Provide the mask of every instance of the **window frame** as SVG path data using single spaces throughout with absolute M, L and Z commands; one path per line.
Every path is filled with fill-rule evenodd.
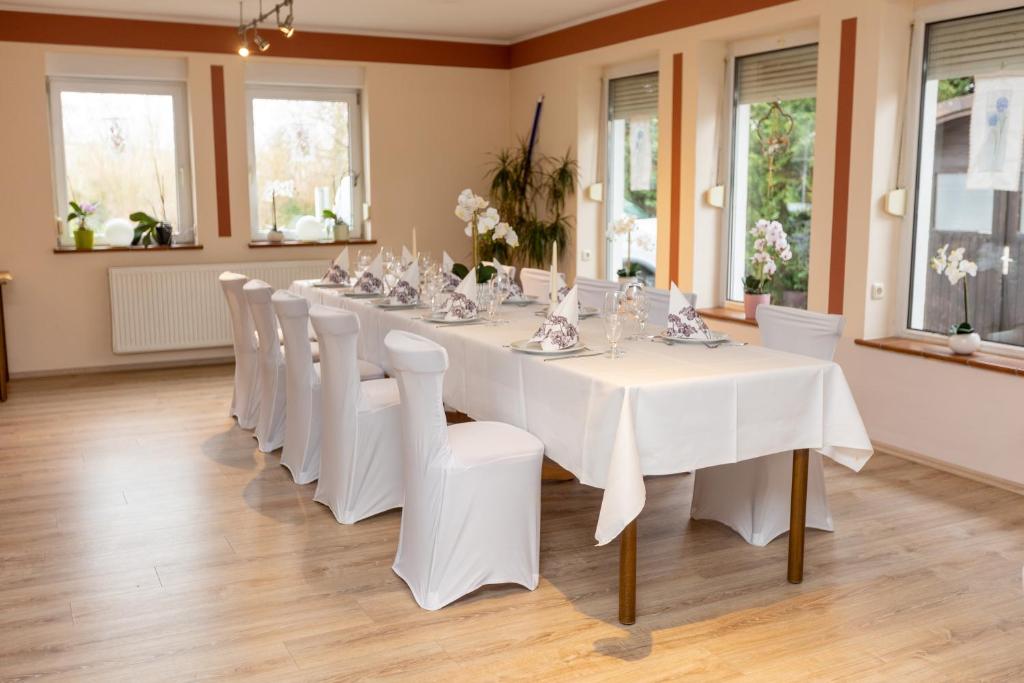
M 742 309 L 743 300 L 730 299 L 730 289 L 733 242 L 736 236 L 733 220 L 733 206 L 736 166 L 735 161 L 736 135 L 735 116 L 738 94 L 736 86 L 737 59 L 749 56 L 780 51 L 812 45 L 818 45 L 820 66 L 820 40 L 818 29 L 806 29 L 734 42 L 729 45 L 726 63 L 723 99 L 727 105 L 721 115 L 721 122 L 727 134 L 723 138 L 726 142 L 720 147 L 719 168 L 726 168 L 724 188 L 724 203 L 722 211 L 722 236 L 719 260 L 721 295 L 720 305 L 726 308 Z M 813 280 L 813 272 L 808 264 L 808 293 L 809 299 Z M 814 238 L 813 209 L 810 231 L 812 243 Z M 815 88 L 815 97 L 817 100 L 820 83 L 816 77 Z M 816 108 L 816 130 L 818 113 Z M 744 235 L 749 227 L 744 227 Z
M 949 335 L 928 331 L 912 329 L 910 325 L 913 279 L 915 275 L 914 256 L 920 175 L 923 127 L 921 117 L 925 95 L 925 60 L 927 25 L 1019 8 L 1019 0 L 980 0 L 966 13 L 961 3 L 948 2 L 923 8 L 914 14 L 911 36 L 910 60 L 905 97 L 906 103 L 903 123 L 905 147 L 900 156 L 900 166 L 904 169 L 897 183 L 906 190 L 906 211 L 900 222 L 901 232 L 897 278 L 897 296 L 891 309 L 890 327 L 899 337 L 946 345 Z M 980 351 L 1017 358 L 1024 358 L 1024 347 L 983 340 Z
M 157 95 L 169 95 L 172 99 L 175 141 L 174 147 L 176 174 L 175 181 L 178 209 L 177 225 L 173 225 L 176 244 L 198 244 L 198 232 L 196 228 L 189 115 L 187 82 L 182 81 L 80 76 L 47 76 L 47 87 L 50 111 L 51 143 L 55 215 L 61 224 L 60 242 L 63 247 L 74 243 L 65 217 L 68 211 L 67 173 L 65 155 L 61 98 L 62 92 Z
M 658 113 L 659 131 L 662 124 L 660 117 L 663 91 L 661 87 L 662 71 L 658 58 L 649 59 L 620 64 L 605 69 L 602 79 L 600 114 L 601 118 L 599 142 L 600 146 L 599 159 L 601 171 L 603 194 L 601 215 L 605 223 L 599 227 L 602 237 L 599 241 L 601 247 L 599 259 L 598 279 L 614 281 L 608 274 L 611 267 L 608 261 L 613 240 L 608 234 L 608 226 L 619 217 L 611 215 L 609 164 L 612 158 L 612 140 L 609 134 L 610 112 L 611 81 L 623 78 L 651 74 L 658 74 Z M 661 229 L 661 222 L 656 209 L 655 216 L 656 225 L 655 266 L 657 270 L 657 257 L 661 240 L 657 240 L 658 233 Z
M 250 209 L 251 239 L 256 240 L 266 239 L 267 232 L 260 229 L 258 216 L 260 199 L 257 183 L 253 112 L 253 100 L 258 99 L 310 101 L 347 102 L 349 109 L 349 131 L 351 171 L 355 177 L 352 197 L 353 219 L 349 234 L 362 235 L 365 223 L 365 196 L 366 178 L 364 172 L 364 145 L 362 133 L 362 90 L 358 88 L 311 85 L 280 85 L 249 83 L 246 88 L 246 109 L 249 201 Z

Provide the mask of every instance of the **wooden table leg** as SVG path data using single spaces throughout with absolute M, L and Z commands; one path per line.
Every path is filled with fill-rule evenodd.
M 635 518 L 625 528 L 620 535 L 619 584 L 619 620 L 621 624 L 628 625 L 634 624 L 636 620 L 636 571 L 637 549 L 637 522 Z
M 6 333 L 4 323 L 4 315 L 2 293 L 2 287 L 0 287 L 0 401 L 6 401 L 8 394 L 9 371 L 7 354 Z
M 802 582 L 803 576 L 804 548 L 804 540 L 806 524 L 806 512 L 809 454 L 808 449 L 798 449 L 793 451 L 793 463 L 788 561 L 788 582 L 796 584 Z

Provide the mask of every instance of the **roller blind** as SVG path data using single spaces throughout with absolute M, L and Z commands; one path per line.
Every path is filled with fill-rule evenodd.
M 636 116 L 657 116 L 658 110 L 658 72 L 644 74 L 613 79 L 609 81 L 609 119 L 626 119 Z
M 817 53 L 817 44 L 813 44 L 794 48 L 740 57 L 736 59 L 736 94 L 738 103 L 745 104 L 816 97 Z
M 928 80 L 941 80 L 951 78 L 993 74 L 1001 72 L 1024 70 L 1024 9 L 1012 10 L 929 24 L 927 35 L 926 70 Z

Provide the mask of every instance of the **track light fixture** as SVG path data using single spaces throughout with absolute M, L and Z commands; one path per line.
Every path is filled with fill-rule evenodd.
M 272 17 L 275 18 L 277 27 L 286 38 L 291 38 L 294 34 L 293 0 L 283 0 L 265 13 L 262 9 L 262 0 L 259 3 L 259 14 L 249 22 L 244 22 L 244 0 L 239 1 L 239 20 L 238 31 L 240 42 L 238 53 L 242 58 L 250 55 L 248 36 L 249 31 L 253 31 L 253 43 L 260 52 L 266 52 L 270 47 L 270 42 L 258 33 L 259 26 Z M 287 12 L 282 20 L 282 13 Z

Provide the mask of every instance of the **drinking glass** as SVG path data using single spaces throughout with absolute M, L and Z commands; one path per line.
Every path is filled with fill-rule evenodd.
M 371 254 L 364 250 L 359 250 L 357 253 L 357 263 L 356 274 L 357 280 L 367 270 L 372 260 Z
M 646 326 L 649 315 L 649 302 L 646 294 L 641 290 L 635 294 L 631 302 L 632 314 L 637 323 L 638 333 L 635 337 L 636 341 L 644 339 Z
M 603 320 L 606 338 L 610 345 L 608 357 L 614 359 L 621 357 L 622 353 L 618 348 L 618 344 L 621 337 L 625 314 L 625 294 L 621 292 L 606 292 L 603 310 Z

